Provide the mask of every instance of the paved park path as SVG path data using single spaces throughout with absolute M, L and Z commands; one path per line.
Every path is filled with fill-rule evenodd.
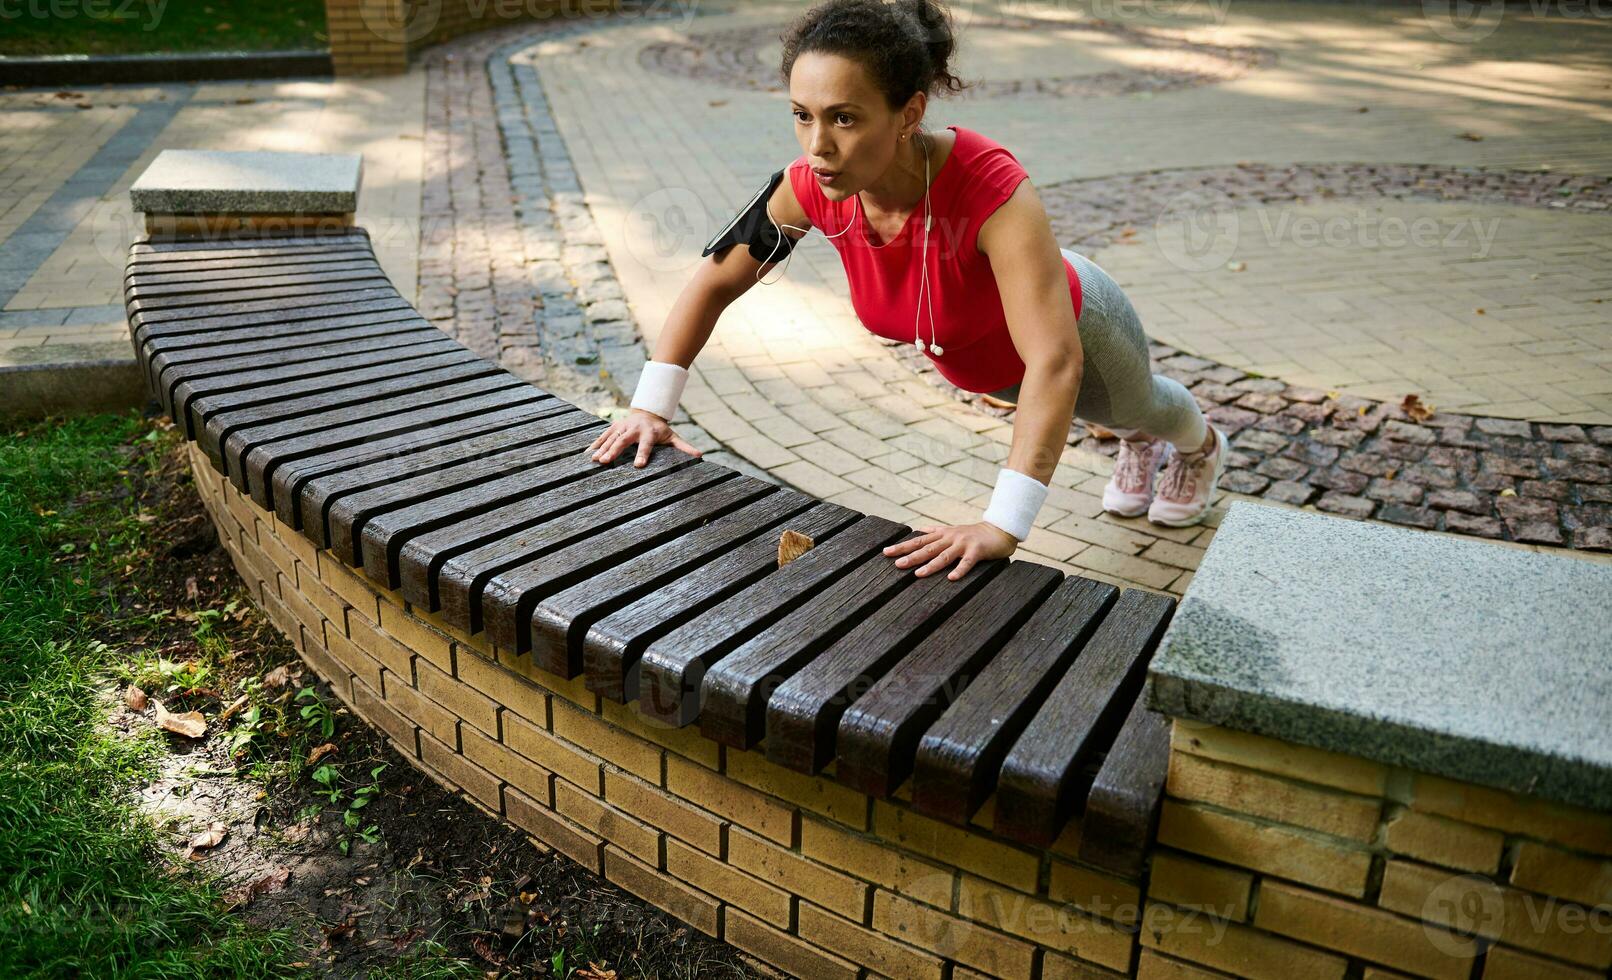
M 1160 368 L 1184 380 L 1234 438 L 1236 470 L 1205 526 L 1173 530 L 1100 512 L 1113 447 L 1075 428 L 1034 533 L 1017 554 L 1083 575 L 1180 594 L 1230 500 L 1243 498 L 1499 539 L 1601 561 L 1612 553 L 1612 277 L 1612 23 L 1506 11 L 1498 23 L 1430 24 L 1418 4 L 1200 2 L 1079 5 L 958 4 L 964 76 L 982 83 L 964 98 L 932 100 L 927 125 L 974 127 L 1014 150 L 1049 203 L 1060 242 L 1088 254 L 1126 286 L 1155 342 Z M 118 278 L 131 228 L 123 191 L 161 146 L 364 151 L 359 223 L 371 230 L 387 271 L 424 312 L 473 347 L 590 409 L 620 404 L 709 234 L 767 175 L 799 154 L 776 69 L 778 32 L 805 4 L 701 4 L 696 14 L 668 2 L 589 23 L 521 25 L 438 46 L 401 78 L 6 92 L 0 105 L 0 358 L 47 357 L 67 344 L 123 344 Z M 777 284 L 755 287 L 726 314 L 696 363 L 679 423 L 713 459 L 906 524 L 977 521 L 1011 440 L 1011 416 L 943 383 L 916 358 L 873 337 L 856 321 L 832 246 L 811 241 Z M 1413 392 L 1437 414 L 1410 416 L 1396 406 Z

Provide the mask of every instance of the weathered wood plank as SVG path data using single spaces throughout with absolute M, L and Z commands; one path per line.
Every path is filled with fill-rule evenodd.
M 722 467 L 673 466 L 670 457 L 660 465 L 665 469 L 655 480 L 637 480 L 631 486 L 537 523 L 527 523 L 515 534 L 502 534 L 457 554 L 441 564 L 435 581 L 442 617 L 474 634 L 486 628 L 484 591 L 494 576 L 578 541 L 593 537 L 601 528 L 639 517 L 699 492 L 731 473 Z M 496 633 L 489 631 L 489 637 L 504 636 L 504 645 L 513 651 L 517 629 L 513 605 L 501 610 L 506 620 Z M 592 480 L 557 490 L 555 494 L 583 494 L 596 485 Z M 628 464 L 616 464 L 622 469 L 633 468 Z M 658 462 L 653 457 L 646 469 Z
M 1078 803 L 1069 778 L 1094 754 L 1109 745 L 1140 690 L 1149 658 L 1168 623 L 1176 602 L 1169 597 L 1132 588 L 1124 592 L 1006 755 L 998 780 L 995 825 L 997 832 L 1023 842 L 1042 846 L 1051 843 Z
M 797 671 L 810 670 L 820 660 L 848 647 L 859 656 L 904 650 L 903 637 L 891 627 L 901 622 L 902 614 L 916 608 L 944 606 L 946 602 L 924 602 L 946 592 L 955 597 L 971 591 L 994 576 L 1007 562 L 984 562 L 960 583 L 939 574 L 920 578 L 910 569 L 897 566 L 891 557 L 880 554 L 800 605 L 709 667 L 701 684 L 699 721 L 702 735 L 737 748 L 751 748 L 767 734 L 766 719 L 768 705 L 779 686 L 793 680 Z
M 444 609 L 438 585 L 445 564 L 460 558 L 459 571 L 476 560 L 468 553 L 510 538 L 558 515 L 618 494 L 624 488 L 661 476 L 693 461 L 693 457 L 665 452 L 654 454 L 645 467 L 594 464 L 596 470 L 586 478 L 556 486 L 541 496 L 515 501 L 480 514 L 467 517 L 447 527 L 429 531 L 403 541 L 396 560 L 400 582 L 399 589 L 408 601 L 434 612 Z M 479 630 L 479 611 L 473 615 L 467 599 L 463 600 L 457 613 L 468 628 L 473 618 Z
M 382 350 L 351 356 L 348 368 L 344 370 L 327 362 L 315 363 L 306 377 L 295 368 L 276 368 L 241 379 L 242 387 L 193 394 L 187 382 L 182 382 L 175 388 L 176 410 L 175 422 L 183 426 L 188 436 L 199 439 L 207 419 L 221 412 L 279 403 L 287 399 L 306 398 L 329 392 L 339 393 L 361 382 L 444 366 L 474 355 L 449 338 L 437 336 L 390 355 Z
M 264 476 L 251 484 L 253 494 L 264 493 L 281 521 L 300 531 L 303 519 L 299 504 L 300 493 L 310 481 L 323 477 L 339 479 L 364 467 L 388 461 L 402 461 L 405 467 L 416 454 L 432 451 L 454 452 L 453 447 L 467 439 L 507 430 L 543 417 L 569 412 L 571 407 L 558 399 L 547 398 L 535 400 L 516 400 L 425 428 L 407 427 L 402 432 L 365 437 L 391 422 L 391 418 L 380 418 L 346 427 L 339 433 L 324 433 L 330 446 L 308 450 L 301 459 L 268 459 Z M 458 403 L 467 407 L 482 399 L 468 398 Z M 238 458 L 231 465 L 237 467 L 242 465 Z M 438 410 L 457 406 L 438 406 Z
M 502 424 L 503 418 L 489 418 L 506 410 L 544 408 L 553 397 L 508 375 L 494 375 L 444 387 L 427 395 L 354 406 L 303 418 L 293 425 L 238 430 L 225 442 L 224 455 L 231 472 L 244 473 L 246 491 L 265 509 L 277 510 L 276 475 L 281 466 L 300 464 L 312 472 L 338 460 L 353 466 L 406 446 L 441 438 L 463 431 L 453 425 L 460 422 Z
M 641 655 L 639 710 L 646 715 L 677 726 L 687 725 L 698 717 L 701 687 L 706 671 L 717 661 L 783 614 L 857 569 L 884 546 L 912 532 L 905 526 L 871 515 L 848 530 L 809 550 L 801 557 L 651 643 Z
M 834 760 L 838 722 L 846 707 L 919 643 L 928 637 L 989 581 L 1008 567 L 1008 561 L 982 562 L 959 582 L 939 573 L 919 578 L 908 569 L 900 570 L 915 582 L 882 608 L 781 683 L 763 705 L 766 752 L 770 761 L 813 775 Z
M 568 453 L 583 432 L 582 446 L 605 426 L 599 418 L 562 404 L 559 411 L 543 412 L 512 426 L 354 467 L 334 470 L 302 484 L 295 496 L 301 530 L 319 546 L 333 548 L 351 564 L 359 564 L 351 525 L 370 507 L 384 506 L 384 501 L 401 499 L 387 492 L 398 487 L 403 496 L 419 488 L 428 492 L 462 479 L 474 480 L 482 474 L 504 472 L 506 467 L 525 465 L 529 461 L 551 459 L 555 453 Z
M 1075 660 L 1121 592 L 1114 585 L 1070 575 L 1026 624 L 929 728 L 918 744 L 913 775 L 913 807 L 921 813 L 964 826 L 994 789 L 1003 757 L 1070 665 Z
M 775 485 L 709 464 L 696 464 L 632 493 L 650 496 L 656 488 L 680 479 L 706 478 L 710 469 L 710 484 L 673 500 L 655 495 L 639 515 L 618 524 L 597 525 L 593 532 L 570 541 L 562 547 L 501 570 L 487 580 L 479 598 L 482 623 L 490 638 L 502 647 L 521 654 L 531 648 L 531 615 L 536 603 L 545 596 L 682 535 L 698 526 L 775 489 Z M 581 668 L 557 663 L 548 665 L 563 676 L 574 676 Z M 553 523 L 563 526 L 572 515 Z
M 679 578 L 758 536 L 779 531 L 783 523 L 809 509 L 815 502 L 811 497 L 786 488 L 778 488 L 759 499 L 707 523 L 684 536 L 657 547 L 539 601 L 531 615 L 532 653 L 535 662 L 584 666 L 584 637 L 590 624 L 624 604 L 661 587 L 673 585 Z
M 271 351 L 234 359 L 234 363 L 213 368 L 195 367 L 158 389 L 163 407 L 175 421 L 190 420 L 186 408 L 195 398 L 206 395 L 222 395 L 300 379 L 315 379 L 343 373 L 354 368 L 423 354 L 451 350 L 454 343 L 430 326 L 417 326 L 405 333 L 378 337 L 368 337 L 350 341 L 288 351 Z
M 750 539 L 668 583 L 587 624 L 582 640 L 587 687 L 622 704 L 640 698 L 640 658 L 647 645 L 778 570 L 778 536 L 770 532 Z M 785 521 L 777 530 L 789 529 L 813 539 L 818 548 L 863 516 L 836 504 L 818 502 L 805 512 Z
M 1056 569 L 1025 561 L 1014 561 L 973 596 L 934 633 L 879 678 L 841 716 L 836 734 L 837 780 L 873 796 L 887 796 L 909 776 L 918 742 L 925 730 L 959 692 L 965 689 L 1048 597 L 1063 577 Z
M 1082 819 L 1079 853 L 1082 861 L 1131 877 L 1139 876 L 1153 835 L 1167 775 L 1170 746 L 1170 718 L 1146 708 L 1145 697 L 1139 694 L 1088 792 Z
M 153 341 L 145 352 L 146 367 L 160 389 L 169 390 L 181 379 L 192 379 L 238 368 L 248 359 L 269 353 L 309 356 L 309 352 L 328 344 L 348 343 L 369 338 L 402 335 L 423 329 L 433 329 L 429 323 L 413 315 L 400 312 L 391 317 L 368 316 L 352 318 L 355 322 L 340 326 L 328 326 L 305 333 L 266 339 L 260 336 L 232 343 L 216 343 L 209 337 L 198 335 L 188 344 L 181 338 Z
M 269 422 L 295 420 L 328 410 L 411 393 L 428 391 L 439 385 L 501 373 L 500 369 L 466 349 L 432 357 L 367 369 L 348 376 L 349 386 L 305 395 L 297 385 L 284 392 L 269 392 L 267 399 L 252 404 L 214 410 L 205 405 L 204 422 L 196 442 L 221 472 L 226 471 L 221 449 L 225 439 L 237 429 Z

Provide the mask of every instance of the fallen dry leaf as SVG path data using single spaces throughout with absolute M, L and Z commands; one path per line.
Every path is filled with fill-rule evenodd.
M 310 750 L 306 764 L 310 766 L 314 765 L 321 759 L 328 755 L 337 751 L 337 747 L 332 743 L 325 743 Z
M 199 711 L 191 711 L 178 714 L 171 713 L 159 702 L 154 702 L 156 714 L 156 724 L 162 729 L 193 738 L 203 737 L 206 730 L 206 722 Z
M 287 827 L 280 835 L 285 842 L 294 844 L 302 842 L 307 836 L 310 831 L 311 827 L 308 821 L 302 821 Z
M 227 825 L 222 822 L 214 821 L 209 824 L 207 828 L 191 839 L 185 855 L 188 860 L 201 860 L 197 852 L 215 847 L 223 840 L 227 833 Z
M 815 544 L 811 537 L 792 530 L 785 530 L 780 537 L 778 549 L 778 566 L 781 568 L 807 552 Z
M 278 689 L 284 687 L 289 678 L 289 670 L 287 665 L 281 665 L 263 675 L 262 682 L 265 687 Z
M 575 975 L 581 980 L 616 980 L 617 974 L 615 970 L 606 968 L 590 960 L 586 968 L 579 969 Z
M 194 576 L 189 576 L 186 580 L 185 584 L 187 599 L 193 601 L 199 597 L 199 590 L 197 580 Z
M 1415 422 L 1423 422 L 1434 414 L 1433 406 L 1422 403 L 1417 394 L 1412 393 L 1404 396 L 1401 405 L 1401 410 Z
M 1505 488 L 1500 491 L 1499 496 L 1504 497 L 1514 497 L 1517 495 L 1515 489 L 1511 488 Z
M 289 868 L 282 867 L 270 871 L 249 883 L 227 892 L 224 897 L 228 907 L 232 909 L 247 905 L 254 898 L 260 895 L 276 892 L 283 889 L 287 883 L 291 872 Z
M 149 706 L 149 699 L 146 693 L 140 687 L 132 685 L 127 688 L 125 695 L 125 701 L 128 708 L 134 711 L 143 711 Z

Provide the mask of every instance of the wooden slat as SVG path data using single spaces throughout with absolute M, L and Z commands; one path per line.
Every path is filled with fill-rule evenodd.
M 670 458 L 661 464 L 667 470 L 653 480 L 640 480 L 603 498 L 528 526 L 513 534 L 502 534 L 457 554 L 440 565 L 435 581 L 441 616 L 473 634 L 485 629 L 483 594 L 489 582 L 499 574 L 598 533 L 599 529 L 657 510 L 700 491 L 731 474 L 722 467 L 672 466 Z M 512 650 L 517 629 L 513 605 L 500 610 L 505 620 L 490 637 L 503 636 L 505 646 Z M 574 493 L 586 491 L 592 481 L 565 487 Z
M 1009 566 L 1007 561 L 987 561 L 976 566 L 958 582 L 940 573 L 917 578 L 909 569 L 902 570 L 914 583 L 775 688 L 764 704 L 766 753 L 771 762 L 813 775 L 834 760 L 838 722 L 846 707 L 912 649 L 929 636 L 983 586 Z
M 681 454 L 655 453 L 645 467 L 597 465 L 590 477 L 556 486 L 542 496 L 512 502 L 480 514 L 468 516 L 451 525 L 404 539 L 395 558 L 400 591 L 410 603 L 434 612 L 442 608 L 437 582 L 445 564 L 478 548 L 509 538 L 552 518 L 616 494 L 623 489 L 666 474 L 694 460 Z M 468 630 L 471 619 L 467 605 L 459 611 Z
M 751 503 L 699 527 L 683 537 L 670 541 L 539 601 L 530 618 L 532 634 L 532 655 L 536 663 L 559 663 L 585 665 L 584 637 L 590 624 L 624 604 L 661 587 L 673 585 L 681 576 L 717 559 L 759 535 L 780 533 L 783 523 L 809 509 L 816 502 L 810 497 L 786 488 L 778 488 Z
M 129 263 L 155 261 L 167 257 L 185 257 L 210 254 L 239 254 L 250 253 L 271 255 L 280 250 L 369 246 L 370 238 L 364 229 L 356 227 L 344 231 L 314 235 L 216 237 L 212 238 L 168 241 L 144 241 L 131 244 Z
M 1081 825 L 1080 860 L 1131 877 L 1139 876 L 1153 835 L 1167 774 L 1170 745 L 1170 718 L 1146 708 L 1145 690 L 1134 702 L 1131 711 L 1088 792 Z
M 438 335 L 397 352 L 381 350 L 351 356 L 345 371 L 338 362 L 315 362 L 310 366 L 281 367 L 247 374 L 235 380 L 237 385 L 210 386 L 204 382 L 196 382 L 194 391 L 190 382 L 182 381 L 174 390 L 175 422 L 181 423 L 189 437 L 198 438 L 207 418 L 218 413 L 261 405 L 272 405 L 290 399 L 309 397 L 328 392 L 340 392 L 362 381 L 391 377 L 462 361 L 465 355 L 474 356 L 451 339 Z
M 297 281 L 312 281 L 311 277 L 326 275 L 332 278 L 346 278 L 345 273 L 363 271 L 366 279 L 374 277 L 382 271 L 372 255 L 352 255 L 346 258 L 269 264 L 246 262 L 214 263 L 190 263 L 183 267 L 172 267 L 128 277 L 125 288 L 126 297 L 160 295 L 165 292 L 180 292 L 174 287 L 186 287 L 183 292 L 197 291 L 189 287 L 242 289 L 244 284 L 265 284 L 288 277 L 298 277 Z
M 545 498 L 562 487 L 575 482 L 598 484 L 595 478 L 609 469 L 592 460 L 590 452 L 579 451 L 549 463 L 526 467 L 498 478 L 397 509 L 374 513 L 364 524 L 360 549 L 366 574 L 396 589 L 401 583 L 399 559 L 403 546 L 415 537 L 456 525 L 521 502 Z
M 1053 568 L 1024 561 L 1014 561 L 972 597 L 931 636 L 893 666 L 842 714 L 836 734 L 837 780 L 876 797 L 894 792 L 911 771 L 918 741 L 929 725 L 978 674 L 1049 596 L 1063 576 Z
M 286 357 L 306 356 L 326 345 L 349 343 L 370 338 L 405 335 L 424 328 L 435 329 L 427 322 L 410 313 L 399 311 L 391 317 L 369 315 L 357 318 L 350 325 L 329 327 L 302 335 L 282 336 L 270 339 L 254 335 L 250 339 L 231 343 L 206 342 L 212 339 L 198 334 L 190 344 L 180 337 L 165 343 L 156 340 L 147 346 L 146 367 L 161 389 L 169 390 L 182 379 L 187 380 L 236 369 L 247 359 L 274 352 Z
M 128 300 L 124 305 L 136 342 L 141 342 L 149 329 L 159 325 L 245 314 L 292 311 L 304 308 L 382 298 L 397 299 L 397 293 L 390 283 L 380 282 L 372 284 L 361 282 L 250 291 L 223 296 L 182 300 Z
M 669 583 L 588 624 L 581 639 L 588 688 L 622 704 L 640 697 L 640 658 L 647 645 L 778 570 L 778 537 L 770 533 L 747 540 Z M 784 523 L 783 527 L 812 538 L 819 547 L 863 516 L 836 504 L 820 502 Z
M 221 447 L 230 434 L 240 428 L 269 422 L 301 419 L 327 410 L 410 393 L 428 391 L 439 385 L 499 373 L 500 369 L 465 349 L 439 355 L 355 371 L 346 378 L 348 384 L 309 394 L 302 383 L 258 389 L 255 397 L 238 400 L 228 407 L 200 406 L 203 423 L 196 442 L 221 471 L 225 470 Z
M 315 379 L 341 373 L 367 365 L 452 350 L 454 343 L 432 327 L 416 327 L 404 334 L 370 338 L 290 351 L 273 351 L 237 358 L 233 365 L 194 369 L 159 389 L 163 407 L 174 420 L 189 419 L 186 408 L 196 397 L 247 391 L 270 384 L 282 383 L 296 379 Z
M 273 300 L 219 303 L 209 306 L 187 307 L 169 310 L 143 310 L 133 306 L 125 307 L 133 341 L 138 349 L 150 338 L 200 333 L 211 334 L 225 330 L 261 325 L 266 329 L 307 319 L 324 319 L 369 309 L 408 310 L 408 304 L 389 286 L 303 294 L 299 296 Z
M 912 532 L 907 527 L 872 515 L 850 529 L 814 547 L 789 564 L 650 644 L 641 657 L 639 711 L 651 717 L 678 726 L 689 724 L 698 716 L 701 684 L 709 667 L 791 608 L 810 599 L 842 576 L 853 573 L 881 548 Z
M 998 779 L 995 831 L 1028 844 L 1049 845 L 1078 802 L 1069 779 L 1091 756 L 1109 744 L 1139 692 L 1149 658 L 1169 620 L 1176 602 L 1169 597 L 1132 588 L 1125 591 L 1007 754 Z
M 566 410 L 540 414 L 508 427 L 354 467 L 343 467 L 306 482 L 296 492 L 294 502 L 298 512 L 298 526 L 318 547 L 335 547 L 355 565 L 344 519 L 332 513 L 333 506 L 351 496 L 396 486 L 414 478 L 466 467 L 491 458 L 493 469 L 528 459 L 545 459 L 557 450 L 554 440 L 581 431 L 602 429 L 603 424 L 597 417 L 563 406 Z M 350 508 L 343 512 L 347 520 L 353 515 Z
M 312 265 L 360 260 L 374 260 L 374 251 L 367 246 L 348 245 L 338 248 L 296 249 L 275 249 L 271 255 L 251 255 L 235 252 L 198 258 L 186 256 L 166 256 L 151 261 L 131 263 L 125 267 L 124 286 L 145 281 L 148 276 L 195 272 L 220 271 L 226 272 L 241 269 L 271 269 L 294 265 Z
M 716 476 L 727 477 L 676 501 L 674 506 L 662 506 L 621 523 L 605 527 L 560 549 L 499 572 L 489 580 L 480 597 L 482 620 L 490 638 L 502 647 L 521 653 L 531 648 L 531 614 L 535 604 L 545 596 L 680 536 L 775 489 L 775 485 L 706 463 L 687 468 L 691 474 L 711 469 L 722 470 Z M 567 678 L 580 672 L 580 664 L 544 663 L 544 668 Z
M 263 429 L 238 430 L 225 445 L 224 456 L 232 471 L 244 473 L 247 491 L 264 509 L 276 509 L 275 475 L 282 466 L 299 463 L 315 469 L 338 458 L 355 464 L 373 458 L 372 452 L 393 452 L 396 446 L 426 442 L 458 431 L 455 422 L 502 424 L 504 419 L 491 417 L 509 410 L 546 408 L 553 397 L 508 375 L 486 377 L 436 390 L 428 396 L 410 396 L 405 402 L 373 403 L 306 418 L 299 430 L 266 439 Z
M 710 667 L 702 681 L 699 717 L 702 735 L 737 748 L 751 748 L 766 734 L 766 711 L 776 688 L 836 650 L 861 660 L 893 649 L 905 650 L 898 623 L 913 609 L 948 605 L 932 599 L 944 593 L 954 598 L 972 591 L 1007 565 L 1001 561 L 984 562 L 963 582 L 954 582 L 939 574 L 920 578 L 910 569 L 897 566 L 892 558 L 881 554 L 872 558 L 741 645 Z M 938 620 L 930 620 L 928 633 Z M 909 634 L 919 626 L 910 623 Z
M 364 270 L 323 275 L 319 274 L 279 277 L 263 280 L 244 280 L 237 286 L 225 283 L 151 288 L 129 287 L 125 305 L 143 311 L 163 311 L 204 309 L 230 303 L 260 301 L 351 291 L 366 288 L 394 289 L 378 268 L 373 271 Z
M 489 408 L 426 427 L 406 427 L 404 431 L 382 435 L 381 430 L 392 423 L 392 417 L 384 417 L 346 427 L 338 433 L 322 433 L 328 444 L 325 448 L 305 450 L 301 459 L 281 459 L 250 482 L 252 495 L 264 494 L 282 522 L 300 531 L 303 519 L 298 500 L 305 485 L 320 477 L 340 478 L 359 469 L 387 461 L 404 461 L 400 470 L 407 474 L 409 461 L 426 451 L 442 450 L 453 454 L 452 447 L 468 439 L 508 430 L 533 421 L 572 411 L 569 405 L 553 397 L 514 402 L 512 393 L 494 392 L 502 397 Z M 484 399 L 468 398 L 458 403 L 468 408 Z M 456 407 L 452 402 L 437 409 Z M 382 484 L 387 477 L 376 477 Z
M 1072 576 L 1065 578 L 1032 618 L 930 727 L 919 742 L 913 773 L 912 804 L 920 813 L 965 826 L 994 789 L 1002 759 L 1120 595 L 1120 590 L 1104 582 Z

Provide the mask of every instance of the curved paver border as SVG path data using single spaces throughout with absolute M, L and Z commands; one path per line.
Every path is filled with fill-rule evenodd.
M 1070 22 L 1011 16 L 972 19 L 966 29 L 1081 31 L 1119 39 L 1147 50 L 1159 64 L 1076 76 L 1006 80 L 974 79 L 960 97 L 966 99 L 987 99 L 1008 97 L 1095 98 L 1146 92 L 1163 92 L 1229 81 L 1276 63 L 1276 53 L 1267 48 L 1210 44 L 1098 19 Z M 775 67 L 764 64 L 757 53 L 777 37 L 781 24 L 761 24 L 719 30 L 646 45 L 638 54 L 640 64 L 649 69 L 678 77 L 752 90 L 783 92 Z

